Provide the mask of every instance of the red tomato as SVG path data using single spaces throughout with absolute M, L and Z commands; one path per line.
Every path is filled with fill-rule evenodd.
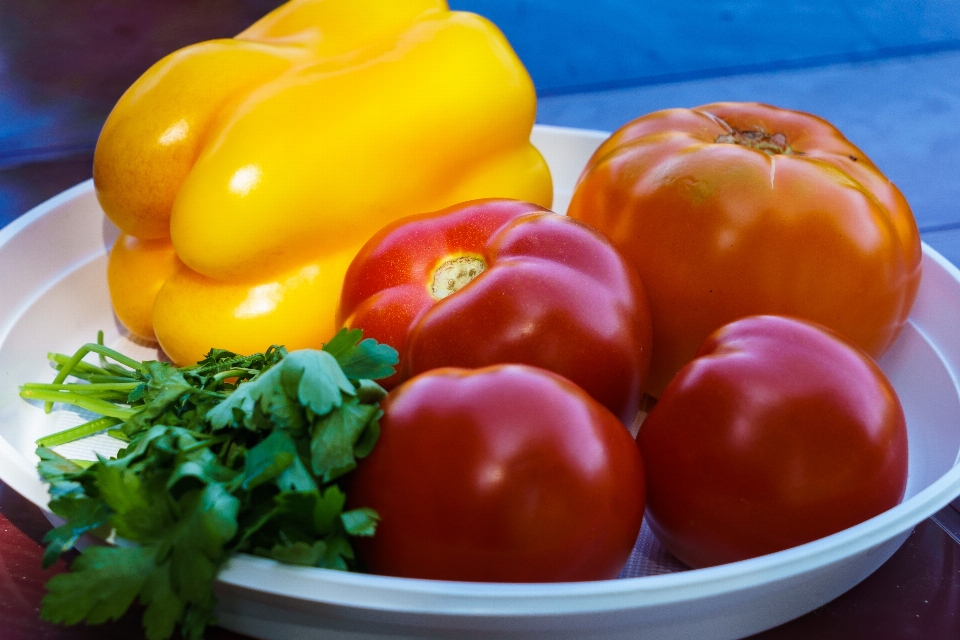
M 903 412 L 892 386 L 871 358 L 827 328 L 801 320 L 772 316 L 753 316 L 729 324 L 708 337 L 695 358 L 673 379 L 640 428 L 638 437 L 647 472 L 648 522 L 660 540 L 675 556 L 692 567 L 704 567 L 759 556 L 812 541 L 860 523 L 898 504 L 903 497 L 907 476 L 907 434 Z
M 381 519 L 374 537 L 356 540 L 360 557 L 372 572 L 395 576 L 468 581 L 515 582 L 579 581 L 615 578 L 629 556 L 639 532 L 644 508 L 643 466 L 637 444 L 615 416 L 566 379 L 547 371 L 523 365 L 499 365 L 476 370 L 440 369 L 417 376 L 391 392 L 384 401 L 380 440 L 371 455 L 354 471 L 347 493 L 351 505 L 374 507 Z
M 626 423 L 630 423 L 637 413 L 650 358 L 651 322 L 643 286 L 635 271 L 602 235 L 585 225 L 532 204 L 509 200 L 484 200 L 465 203 L 438 212 L 409 217 L 384 228 L 363 247 L 347 271 L 336 322 L 363 329 L 365 335 L 392 346 L 400 352 L 400 380 L 442 366 L 473 368 L 499 363 L 520 363 L 549 369 L 574 381 Z
M 664 110 L 640 118 L 618 130 L 594 153 L 576 189 L 567 214 L 599 228 L 633 262 L 646 286 L 654 324 L 654 352 L 646 391 L 657 397 L 674 374 L 692 358 L 707 335 L 724 324 L 748 315 L 773 314 L 803 317 L 823 324 L 841 333 L 876 358 L 893 343 L 910 311 L 920 280 L 921 246 L 915 221 L 904 197 L 867 157 L 828 122 L 811 115 L 758 104 L 720 103 L 693 108 Z

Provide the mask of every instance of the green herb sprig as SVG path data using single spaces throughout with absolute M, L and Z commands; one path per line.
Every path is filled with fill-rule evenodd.
M 96 412 L 102 417 L 38 441 L 39 473 L 49 483 L 50 509 L 67 522 L 47 533 L 43 564 L 48 567 L 87 533 L 134 543 L 89 547 L 73 561 L 69 571 L 49 579 L 41 610 L 42 619 L 62 624 L 100 623 L 121 617 L 136 598 L 145 607 L 143 621 L 148 640 L 169 639 L 177 626 L 187 640 L 200 639 L 214 619 L 213 581 L 231 553 L 246 552 L 294 564 L 344 570 L 356 568 L 350 537 L 374 535 L 378 516 L 371 508 L 344 509 L 346 498 L 339 480 L 372 450 L 379 433 L 380 401 L 386 392 L 373 381 L 393 374 L 397 351 L 362 337 L 360 330 L 343 329 L 321 350 L 286 351 L 282 346 L 249 356 L 213 348 L 198 364 L 179 368 L 161 361 L 135 361 L 103 345 L 101 336 L 71 356 L 49 354 L 59 372 L 52 384 L 30 383 L 21 386 L 21 397 L 46 403 L 47 411 L 58 401 Z M 62 458 L 49 447 L 105 430 L 129 443 L 114 458 L 88 463 Z M 100 355 L 99 366 L 82 360 L 89 352 Z

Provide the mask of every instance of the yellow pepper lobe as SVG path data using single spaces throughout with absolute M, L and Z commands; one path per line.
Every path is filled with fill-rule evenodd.
M 443 0 L 360 0 L 345 1 L 316 0 L 302 0 L 298 2 L 289 2 L 279 7 L 236 36 L 237 39 L 259 42 L 298 43 L 311 47 L 317 57 L 328 58 L 388 42 L 424 13 L 447 11 L 447 3 Z
M 180 258 L 194 270 L 217 279 L 243 278 L 266 269 L 278 271 L 342 247 L 344 243 L 360 243 L 396 217 L 437 209 L 467 199 L 490 196 L 542 199 L 544 189 L 522 188 L 546 170 L 530 161 L 529 133 L 535 114 L 533 88 L 521 67 L 501 65 L 497 59 L 510 51 L 484 20 L 470 14 L 428 14 L 401 33 L 390 50 L 367 62 L 331 70 L 326 64 L 302 67 L 258 88 L 219 129 L 209 132 L 210 146 L 198 159 L 182 186 L 172 210 L 171 233 Z
M 153 341 L 155 337 L 152 318 L 154 301 L 158 291 L 176 270 L 182 265 L 168 239 L 144 240 L 122 233 L 112 247 L 109 258 L 107 272 L 108 285 L 115 312 L 118 318 L 133 335 L 141 339 Z
M 309 309 L 297 307 L 319 323 L 311 332 L 314 347 L 331 337 L 342 275 L 350 258 L 373 233 L 397 218 L 483 197 L 509 197 L 551 206 L 552 186 L 546 163 L 529 141 L 536 110 L 535 91 L 528 74 L 497 27 L 479 16 L 447 10 L 446 3 L 433 0 L 292 0 L 233 39 L 198 44 L 171 55 L 146 73 L 121 99 L 104 128 L 97 150 L 95 180 L 103 210 L 126 232 L 140 238 L 170 238 L 184 267 L 164 290 L 153 313 L 158 339 L 176 362 L 185 362 L 174 353 L 196 353 L 200 329 L 184 327 L 197 311 L 175 308 L 201 301 L 225 306 L 206 315 L 201 355 L 212 346 L 230 348 L 241 323 L 257 350 L 279 341 L 280 321 L 251 323 L 236 316 L 239 292 L 262 291 L 308 265 L 317 265 L 327 284 L 314 286 Z M 283 292 L 300 291 L 299 287 L 280 287 Z
M 225 348 L 238 353 L 260 353 L 272 344 L 283 344 L 289 349 L 318 348 L 335 333 L 334 316 L 318 301 L 338 297 L 340 283 L 352 257 L 360 247 L 352 247 L 338 255 L 303 265 L 265 281 L 230 283 L 212 280 L 182 265 L 165 283 L 157 295 L 153 308 L 153 325 L 160 345 L 171 360 L 179 364 L 193 363 L 204 357 L 211 347 Z
M 98 199 L 107 216 L 122 230 L 140 238 L 168 238 L 170 213 L 175 198 L 201 150 L 204 136 L 221 107 L 239 93 L 244 93 L 290 66 L 289 53 L 273 47 L 233 40 L 218 40 L 198 44 L 174 53 L 161 60 L 124 93 L 105 123 L 95 151 L 93 175 Z

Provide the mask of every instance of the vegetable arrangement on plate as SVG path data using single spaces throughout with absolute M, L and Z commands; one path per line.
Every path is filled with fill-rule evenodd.
M 897 396 L 875 362 L 903 327 L 920 283 L 920 240 L 907 202 L 873 164 L 826 121 L 768 105 L 725 103 L 653 113 L 628 124 L 602 144 L 581 174 L 567 217 L 550 212 L 550 173 L 529 140 L 536 100 L 528 75 L 493 24 L 437 2 L 293 0 L 234 39 L 200 43 L 163 59 L 127 92 L 110 116 L 97 148 L 95 183 L 104 212 L 123 230 L 111 252 L 107 276 L 116 314 L 134 337 L 155 338 L 174 363 L 134 361 L 98 342 L 71 356 L 52 354 L 56 380 L 23 385 L 24 398 L 77 405 L 103 417 L 40 441 L 40 473 L 50 484 L 52 510 L 67 521 L 48 534 L 47 564 L 90 534 L 119 544 L 89 547 L 50 585 L 41 615 L 65 623 L 113 620 L 139 598 L 148 638 L 199 637 L 214 617 L 213 579 L 230 552 L 249 552 L 296 564 L 407 577 L 498 582 L 598 580 L 616 577 L 629 555 L 645 517 L 665 548 L 694 568 L 780 551 L 847 528 L 896 505 L 903 497 L 907 471 L 906 426 Z M 116 458 L 72 462 L 51 448 L 103 430 L 129 442 Z

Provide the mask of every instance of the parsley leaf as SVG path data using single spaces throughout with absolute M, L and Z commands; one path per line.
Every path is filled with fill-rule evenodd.
M 363 338 L 359 330 L 343 330 L 321 350 L 292 351 L 274 345 L 260 354 L 244 355 L 214 348 L 197 364 L 179 368 L 165 362 L 136 362 L 99 343 L 86 345 L 74 355 L 50 354 L 60 371 L 54 384 L 27 383 L 20 390 L 26 399 L 77 404 L 111 416 L 110 426 L 119 422 L 130 442 L 113 459 L 101 458 L 85 468 L 44 447 L 38 448 L 38 471 L 49 484 L 51 509 L 67 521 L 47 534 L 44 566 L 51 564 L 84 535 L 117 536 L 123 546 L 90 546 L 74 560 L 69 572 L 51 578 L 41 609 L 43 619 L 66 624 L 98 623 L 120 617 L 135 599 L 145 606 L 143 620 L 147 639 L 164 640 L 177 631 L 187 640 L 199 640 L 212 620 L 216 601 L 212 587 L 217 573 L 232 552 L 250 552 L 294 564 L 348 570 L 355 565 L 350 537 L 374 535 L 378 517 L 372 509 L 360 508 L 344 512 L 346 497 L 339 479 L 371 451 L 379 435 L 380 402 L 386 393 L 373 379 L 392 375 L 397 359 L 394 349 Z M 99 366 L 81 360 L 90 351 L 102 357 Z M 71 375 L 83 383 L 64 382 Z
M 69 572 L 56 575 L 47 582 L 47 593 L 42 602 L 41 617 L 46 621 L 65 624 L 75 624 L 82 621 L 94 624 L 117 619 L 123 615 L 140 592 L 147 578 L 155 569 L 155 549 L 151 547 L 133 547 L 127 548 L 94 546 L 88 548 L 73 561 Z
M 143 623 L 150 640 L 161 640 L 172 635 L 177 623 L 182 621 L 185 611 L 186 603 L 176 592 L 171 580 L 170 572 L 165 565 L 149 572 L 141 590 L 139 601 L 146 606 L 144 613 Z
M 345 402 L 339 411 L 332 412 L 316 421 L 313 427 L 313 435 L 310 445 L 312 467 L 313 473 L 326 482 L 336 478 L 353 469 L 356 465 L 355 447 L 370 424 L 382 415 L 377 405 L 360 404 L 355 401 Z
M 94 466 L 97 475 L 96 484 L 100 492 L 100 499 L 111 511 L 110 523 L 118 536 L 133 541 L 148 541 L 160 538 L 173 521 L 174 515 L 168 504 L 165 487 L 157 483 L 155 478 L 143 478 L 134 471 L 109 462 L 103 462 Z
M 152 361 L 142 363 L 147 372 L 141 396 L 145 403 L 143 408 L 124 423 L 122 430 L 126 435 L 131 436 L 135 433 L 146 428 L 154 421 L 165 413 L 172 404 L 180 400 L 183 396 L 197 391 L 194 386 L 188 383 L 181 372 L 168 363 Z
M 280 476 L 293 462 L 297 455 L 295 443 L 285 431 L 276 430 L 247 453 L 242 485 L 244 489 L 250 489 Z
M 346 531 L 348 534 L 356 536 L 373 536 L 379 517 L 374 510 L 367 508 L 361 508 L 341 513 L 340 517 Z
M 79 498 L 67 499 L 62 498 L 51 501 L 50 505 L 51 511 L 67 520 L 64 524 L 49 531 L 44 537 L 44 541 L 47 545 L 42 560 L 42 566 L 46 569 L 56 562 L 62 553 L 74 547 L 81 536 L 95 531 L 107 523 L 111 515 L 109 509 L 101 501 L 84 496 Z
M 323 346 L 323 351 L 328 352 L 335 357 L 346 376 L 353 380 L 369 379 L 373 380 L 386 378 L 393 374 L 395 365 L 399 362 L 397 351 L 388 345 L 378 343 L 372 339 L 361 340 L 362 336 L 362 329 L 341 329 L 331 341 Z

